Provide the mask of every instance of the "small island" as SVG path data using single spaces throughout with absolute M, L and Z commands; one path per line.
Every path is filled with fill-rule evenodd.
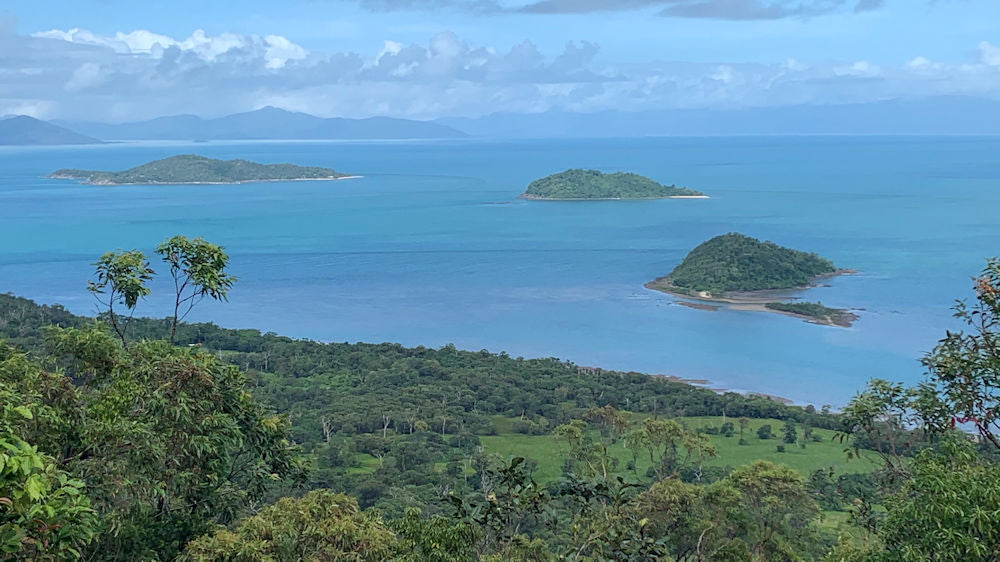
M 845 310 L 825 307 L 819 303 L 797 302 L 779 302 L 790 298 L 788 291 L 810 288 L 819 279 L 853 272 L 849 270 L 836 268 L 832 262 L 813 253 L 798 251 L 737 233 L 730 233 L 715 237 L 699 245 L 668 275 L 647 283 L 647 288 L 679 296 L 728 305 L 734 309 L 767 311 L 793 316 L 818 324 L 849 327 L 857 316 Z M 714 310 L 718 307 L 701 304 L 680 302 L 693 308 Z
M 613 200 L 636 199 L 689 198 L 708 198 L 702 193 L 692 189 L 661 184 L 649 178 L 634 173 L 618 172 L 606 174 L 596 170 L 571 169 L 531 182 L 526 190 L 520 197 L 524 199 L 539 200 Z
M 320 167 L 306 167 L 290 164 L 261 164 L 242 159 L 226 160 L 213 159 L 198 155 L 187 154 L 170 157 L 154 161 L 126 170 L 118 172 L 60 169 L 49 175 L 52 179 L 76 179 L 90 185 L 231 184 L 254 182 L 312 180 L 333 180 L 357 177 L 337 172 L 333 169 Z
M 843 327 L 850 327 L 859 316 L 844 309 L 830 308 L 823 305 L 819 302 L 772 302 L 765 304 L 766 308 L 772 311 L 803 319 L 810 322 L 826 325 L 831 325 Z

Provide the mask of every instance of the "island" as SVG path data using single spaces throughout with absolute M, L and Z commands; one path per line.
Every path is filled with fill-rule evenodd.
M 819 302 L 771 302 L 764 305 L 766 308 L 772 311 L 803 319 L 807 321 L 819 324 L 846 327 L 850 327 L 854 321 L 858 319 L 857 315 L 844 309 L 830 308 L 823 305 Z
M 663 185 L 649 178 L 637 174 L 624 172 L 604 173 L 596 170 L 571 169 L 532 181 L 520 197 L 524 199 L 541 200 L 609 200 L 678 198 L 708 198 L 703 193 L 689 188 L 679 188 L 674 185 Z
M 696 299 L 699 303 L 679 302 L 692 308 L 714 310 L 718 308 L 705 302 L 729 306 L 734 309 L 768 311 L 796 317 L 818 324 L 847 327 L 858 317 L 847 310 L 824 307 L 819 303 L 797 302 L 783 302 L 792 298 L 788 291 L 807 289 L 823 278 L 852 273 L 851 269 L 839 269 L 829 260 L 812 253 L 787 248 L 737 233 L 730 233 L 715 237 L 697 246 L 670 274 L 647 283 L 647 288 L 678 296 Z
M 161 159 L 119 172 L 60 169 L 49 175 L 52 179 L 76 179 L 88 184 L 97 185 L 216 184 L 232 184 L 254 182 L 307 180 L 333 180 L 357 177 L 337 172 L 333 169 L 320 167 L 306 167 L 290 164 L 261 164 L 242 159 L 226 160 L 213 159 L 198 155 L 186 154 Z

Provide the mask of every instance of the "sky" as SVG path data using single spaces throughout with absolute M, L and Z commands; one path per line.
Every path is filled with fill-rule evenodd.
M 283 0 L 137 2 L 133 0 L 0 0 L 0 114 L 26 114 L 45 119 L 123 122 L 183 113 L 211 117 L 272 106 L 324 116 L 363 117 L 378 115 L 424 119 L 452 116 L 474 117 L 494 113 L 637 111 L 694 108 L 722 109 L 854 103 L 950 95 L 1000 100 L 1000 0 Z

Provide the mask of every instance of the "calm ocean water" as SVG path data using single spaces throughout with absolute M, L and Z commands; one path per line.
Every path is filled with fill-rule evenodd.
M 954 322 L 948 309 L 955 298 L 971 296 L 970 277 L 982 268 L 986 256 L 1000 254 L 1000 137 L 746 137 L 592 140 L 325 143 L 129 144 L 72 148 L 2 148 L 0 158 L 0 289 L 86 314 L 95 310 L 85 287 L 93 259 L 108 249 L 138 247 L 148 251 L 169 234 L 199 235 L 228 246 L 239 281 L 226 305 L 202 305 L 194 319 L 320 340 L 381 342 L 505 351 L 516 356 L 556 356 L 582 364 L 709 379 L 713 386 L 773 393 L 805 403 L 842 405 L 872 376 L 912 382 L 923 376 L 918 360 Z M 675 305 L 671 297 L 643 289 L 644 282 L 669 272 L 692 247 L 713 235 L 736 231 L 821 254 L 860 273 L 809 291 L 806 297 L 830 305 L 863 309 L 853 329 L 821 327 L 778 315 L 725 310 L 701 311 Z M 42 178 L 55 168 L 122 169 L 156 158 L 194 152 L 213 157 L 329 166 L 365 177 L 357 180 L 209 186 L 95 187 Z M 713 199 L 618 202 L 527 202 L 514 199 L 532 179 L 571 167 L 627 170 L 706 191 Z M 168 309 L 165 290 L 139 308 L 142 315 L 164 315 Z

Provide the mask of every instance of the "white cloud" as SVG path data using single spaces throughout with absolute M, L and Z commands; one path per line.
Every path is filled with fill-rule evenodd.
M 1000 46 L 995 46 L 983 40 L 979 45 L 980 56 L 983 63 L 990 66 L 1000 66 Z
M 113 36 L 102 36 L 83 29 L 74 28 L 65 31 L 56 29 L 32 34 L 37 38 L 55 39 L 73 43 L 108 47 L 118 54 L 149 55 L 155 58 L 161 58 L 168 48 L 175 47 L 184 52 L 192 53 L 204 61 L 213 61 L 217 58 L 232 52 L 257 50 L 262 52 L 266 68 L 275 69 L 283 67 L 289 60 L 302 60 L 308 56 L 308 51 L 302 47 L 279 35 L 256 36 L 225 33 L 211 37 L 202 30 L 196 30 L 187 39 L 179 40 L 145 30 L 136 30 L 126 33 L 118 32 Z
M 872 78 L 880 76 L 882 72 L 881 68 L 866 61 L 858 61 L 850 65 L 842 66 L 838 66 L 834 68 L 834 73 L 839 76 L 849 76 L 863 78 Z
M 182 40 L 143 29 L 103 36 L 83 29 L 51 30 L 30 36 L 8 35 L 0 38 L 0 113 L 30 113 L 39 117 L 117 121 L 135 120 L 182 112 L 214 116 L 274 105 L 325 116 L 359 117 L 381 115 L 421 118 L 506 112 L 637 110 L 704 107 L 718 108 L 859 102 L 938 95 L 1000 96 L 1000 47 L 981 42 L 977 59 L 958 63 L 935 62 L 919 56 L 895 65 L 864 62 L 824 63 L 788 59 L 769 64 L 660 62 L 618 64 L 602 61 L 598 45 L 584 41 L 567 44 L 560 52 L 544 53 L 529 40 L 507 48 L 474 44 L 450 32 L 437 33 L 422 44 L 406 44 L 389 39 L 371 53 L 313 53 L 280 35 L 207 34 L 199 30 Z
M 65 85 L 65 89 L 71 92 L 76 92 L 99 84 L 102 80 L 102 70 L 99 64 L 91 62 L 86 62 L 79 66 L 73 73 L 71 78 Z

